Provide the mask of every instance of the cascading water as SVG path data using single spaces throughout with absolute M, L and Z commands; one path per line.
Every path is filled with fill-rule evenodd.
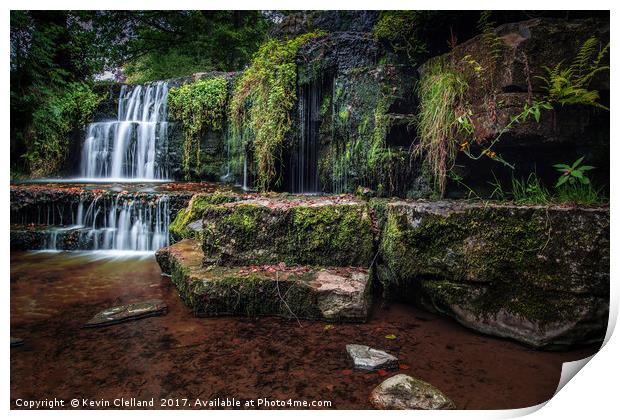
M 167 173 L 164 162 L 166 153 L 168 132 L 167 111 L 168 83 L 161 81 L 150 85 L 130 87 L 123 85 L 120 92 L 118 108 L 118 119 L 114 121 L 97 122 L 89 124 L 82 152 L 81 173 L 85 179 L 103 179 L 129 181 L 141 180 L 145 181 L 166 179 Z
M 121 194 L 86 195 L 81 197 L 79 203 L 38 207 L 36 212 L 17 212 L 10 217 L 12 222 L 27 226 L 41 226 L 37 231 L 43 238 L 39 247 L 48 250 L 101 250 L 124 251 L 154 251 L 169 244 L 169 232 L 168 228 L 170 221 L 169 196 L 163 194 L 151 195 L 121 193 Z

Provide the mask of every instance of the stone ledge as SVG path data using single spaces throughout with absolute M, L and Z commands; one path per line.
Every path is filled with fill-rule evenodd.
M 156 254 L 157 260 L 164 272 L 170 275 L 183 301 L 198 316 L 243 315 L 253 316 L 272 315 L 288 318 L 311 319 L 319 319 L 329 321 L 365 321 L 368 315 L 370 299 L 370 277 L 367 269 L 359 268 L 323 268 L 299 266 L 288 267 L 283 264 L 272 266 L 219 267 L 205 268 L 202 264 L 202 253 L 198 242 L 186 238 L 176 244 L 159 250 Z

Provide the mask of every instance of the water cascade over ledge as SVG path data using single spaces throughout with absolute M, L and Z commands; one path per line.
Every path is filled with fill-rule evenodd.
M 118 120 L 89 123 L 81 157 L 81 176 L 88 179 L 101 179 L 129 181 L 136 180 L 149 181 L 166 179 L 167 169 L 165 164 L 168 132 L 167 109 L 168 83 L 163 81 L 147 85 L 139 85 L 132 87 L 123 84 L 120 93 L 118 107 Z

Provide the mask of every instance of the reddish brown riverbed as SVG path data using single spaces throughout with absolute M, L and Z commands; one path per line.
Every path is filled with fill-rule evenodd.
M 161 276 L 153 257 L 138 259 L 94 259 L 65 253 L 11 254 L 11 335 L 25 339 L 25 345 L 11 349 L 11 403 L 14 408 L 16 399 L 82 398 L 112 400 L 116 398 L 155 399 L 156 408 L 161 398 L 213 399 L 217 398 L 258 399 L 330 400 L 333 408 L 363 409 L 370 408 L 367 398 L 370 391 L 385 378 L 377 374 L 351 370 L 345 351 L 346 343 L 359 343 L 386 350 L 402 359 L 402 371 L 430 382 L 451 397 L 459 408 L 478 409 L 517 408 L 537 404 L 551 397 L 559 380 L 562 362 L 584 358 L 593 353 L 596 347 L 566 352 L 539 352 L 509 341 L 478 335 L 450 320 L 404 305 L 376 308 L 368 324 L 346 324 L 325 328 L 326 323 L 301 321 L 301 328 L 296 322 L 274 318 L 253 319 L 233 317 L 213 319 L 196 319 L 181 303 L 169 279 Z M 170 306 L 167 316 L 149 318 L 100 329 L 82 329 L 82 325 L 97 312 L 108 307 L 147 298 L 162 298 Z M 392 333 L 397 339 L 385 339 Z

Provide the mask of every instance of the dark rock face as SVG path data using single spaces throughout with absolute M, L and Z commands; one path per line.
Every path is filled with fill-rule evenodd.
M 333 10 L 331 11 L 311 11 L 296 13 L 284 17 L 278 26 L 274 31 L 274 35 L 279 36 L 295 36 L 312 31 L 321 30 L 331 32 L 340 32 L 344 31 L 355 32 L 371 32 L 379 16 L 379 11 L 357 11 Z
M 275 266 L 263 267 L 204 267 L 202 263 L 203 256 L 199 243 L 193 240 L 185 239 L 172 246 L 160 249 L 155 255 L 163 271 L 171 275 L 172 280 L 179 290 L 179 294 L 185 303 L 199 316 L 213 316 L 234 314 L 251 316 L 266 315 L 274 315 L 288 318 L 311 319 L 320 319 L 330 321 L 364 321 L 368 314 L 370 281 L 368 270 L 359 268 L 337 269 L 332 268 L 288 267 L 281 263 Z
M 403 374 L 399 374 L 387 379 L 374 389 L 370 395 L 369 399 L 372 405 L 378 409 L 411 409 L 424 410 L 455 409 L 454 403 L 439 390 L 430 384 L 416 378 Z
M 381 264 L 376 271 L 389 296 L 414 300 L 429 308 L 453 317 L 466 326 L 485 333 L 512 338 L 537 347 L 553 347 L 601 340 L 606 330 L 609 298 L 609 209 L 572 209 L 556 207 L 540 207 L 454 202 L 395 202 L 387 205 L 380 246 Z
M 494 57 L 482 34 L 456 46 L 450 53 L 431 59 L 420 68 L 422 75 L 431 62 L 441 60 L 450 68 L 465 76 L 469 88 L 465 98 L 471 107 L 475 141 L 487 144 L 498 136 L 511 119 L 523 111 L 524 104 L 543 96 L 543 83 L 539 76 L 546 76 L 543 66 L 552 67 L 559 63 L 569 67 L 584 41 L 595 35 L 603 47 L 609 40 L 609 21 L 590 19 L 568 21 L 557 19 L 533 19 L 531 20 L 501 25 L 495 31 L 501 45 L 498 57 Z M 464 166 L 463 173 L 467 185 L 484 188 L 491 170 L 502 180 L 510 181 L 510 175 L 525 177 L 535 171 L 547 184 L 552 184 L 557 175 L 551 166 L 556 163 L 572 162 L 584 154 L 588 163 L 598 167 L 593 176 L 604 184 L 609 180 L 609 112 L 594 106 L 558 106 L 552 111 L 544 111 L 538 123 L 532 117 L 502 135 L 502 140 L 493 147 L 502 157 L 516 166 L 517 172 L 513 174 L 500 164 L 487 159 L 473 162 L 462 155 L 456 165 Z M 609 72 L 600 72 L 589 87 L 599 91 L 602 104 L 609 105 Z M 482 70 L 476 71 L 475 64 L 481 65 Z

